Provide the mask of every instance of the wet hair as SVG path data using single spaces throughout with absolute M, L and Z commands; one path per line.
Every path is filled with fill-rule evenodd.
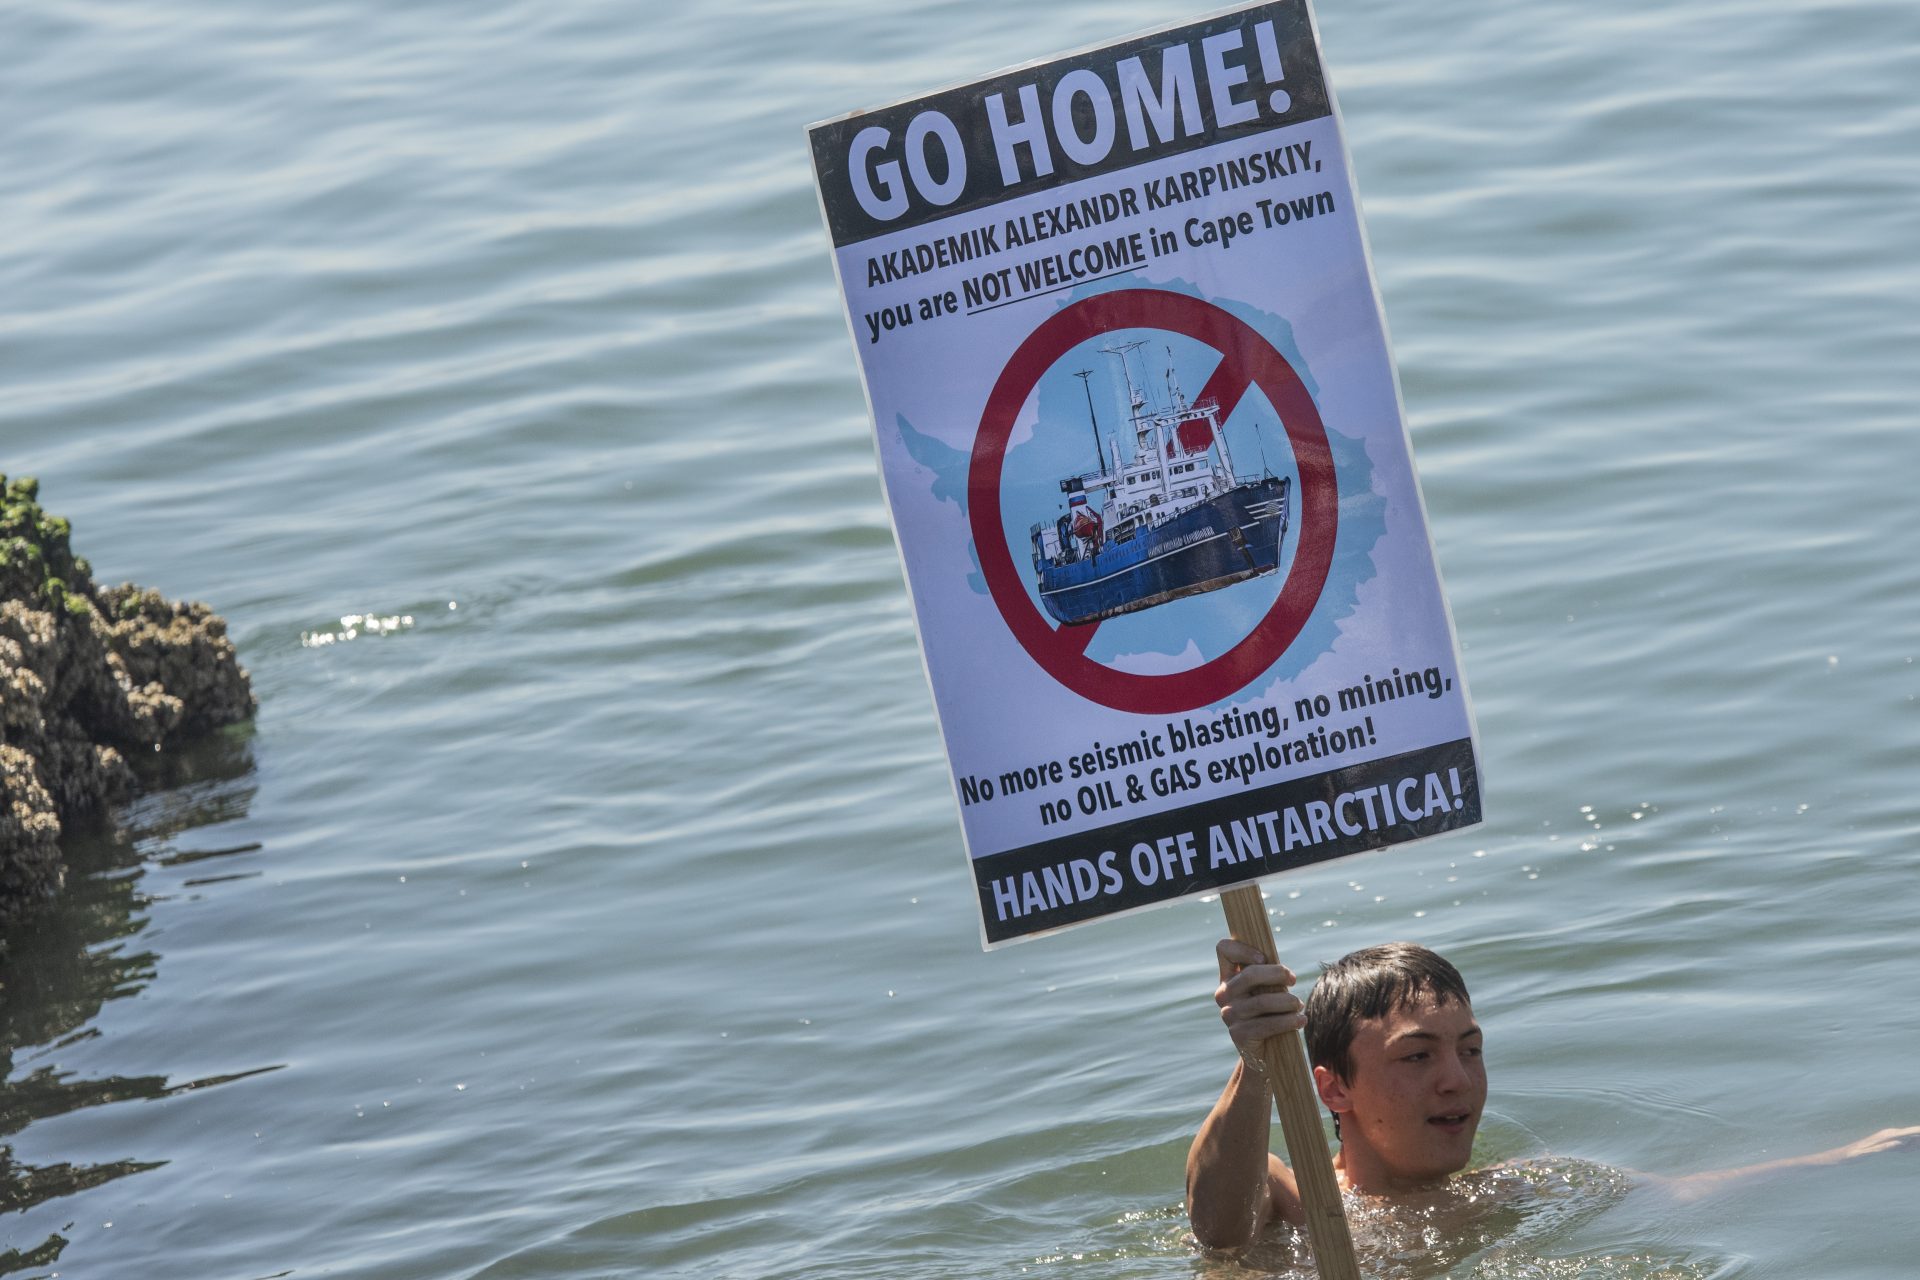
M 1385 1017 L 1393 1010 L 1428 995 L 1438 1004 L 1471 1003 L 1467 988 L 1456 967 L 1434 952 L 1415 943 L 1397 942 L 1357 950 L 1326 967 L 1305 1002 L 1305 1040 L 1311 1064 L 1326 1067 L 1344 1080 L 1352 1080 L 1353 1068 L 1349 1052 L 1360 1021 Z

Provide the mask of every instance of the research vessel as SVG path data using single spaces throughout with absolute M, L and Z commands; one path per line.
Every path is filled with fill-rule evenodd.
M 1117 361 L 1126 382 L 1132 454 L 1124 459 L 1113 437 L 1102 443 L 1088 380 L 1091 370 L 1081 371 L 1099 467 L 1058 481 L 1065 505 L 1054 520 L 1031 525 L 1032 551 L 1039 597 L 1047 613 L 1063 626 L 1087 625 L 1277 571 L 1288 524 L 1290 478 L 1273 476 L 1263 465 L 1257 478 L 1236 473 L 1215 400 L 1185 401 L 1169 362 L 1164 403 L 1154 403 L 1134 376 L 1128 356 L 1146 344 L 1137 342 L 1103 350 Z

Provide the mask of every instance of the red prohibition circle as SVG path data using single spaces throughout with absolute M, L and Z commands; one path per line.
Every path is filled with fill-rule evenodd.
M 995 604 L 1020 645 L 1057 681 L 1092 701 L 1120 710 L 1144 714 L 1167 714 L 1191 710 L 1228 697 L 1255 679 L 1278 659 L 1298 635 L 1318 601 L 1330 569 L 1338 524 L 1337 482 L 1325 428 L 1310 395 L 1292 365 L 1254 328 L 1214 304 L 1186 295 L 1151 289 L 1128 289 L 1092 296 L 1069 305 L 1041 324 L 1014 353 L 990 393 L 972 451 L 968 480 L 970 525 L 981 568 Z M 1283 421 L 1298 471 L 1300 535 L 1292 565 L 1276 600 L 1258 624 L 1228 652 L 1184 672 L 1154 676 L 1120 671 L 1085 657 L 1097 626 L 1054 627 L 1027 596 L 1004 531 L 1000 490 L 1006 452 L 1017 416 L 1042 376 L 1075 345 L 1108 332 L 1130 328 L 1156 329 L 1180 334 L 1214 347 L 1223 357 L 1196 400 L 1215 399 L 1223 425 L 1248 389 L 1258 386 Z

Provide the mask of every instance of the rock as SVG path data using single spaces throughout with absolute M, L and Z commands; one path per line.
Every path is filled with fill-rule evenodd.
M 138 586 L 97 587 L 87 562 L 71 553 L 69 523 L 40 509 L 36 480 L 0 478 L 0 923 L 56 892 L 64 875 L 57 845 L 63 826 L 99 814 L 129 796 L 136 785 L 126 755 L 154 751 L 253 716 L 256 704 L 223 620 L 201 603 L 175 603 Z
M 0 743 L 0 902 L 9 908 L 48 897 L 62 884 L 63 872 L 58 843 L 61 827 L 50 795 L 40 782 L 34 757 L 20 748 Z

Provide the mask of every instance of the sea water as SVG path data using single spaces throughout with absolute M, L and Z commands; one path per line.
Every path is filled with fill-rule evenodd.
M 1218 906 L 1196 902 L 981 955 L 956 821 L 802 142 L 806 123 L 1197 12 L 1117 4 L 327 5 L 291 9 L 165 0 L 0 11 L 0 471 L 35 474 L 100 576 L 209 600 L 228 617 L 262 703 L 253 729 L 145 764 L 153 789 L 110 830 L 73 836 L 68 891 L 4 960 L 0 1162 L 5 1274 L 122 1278 L 1243 1276 L 1192 1247 L 1181 1202 L 1184 1149 L 1234 1061 L 1210 1000 Z M 1689 1205 L 1613 1185 L 1607 1170 L 1678 1174 L 1824 1149 L 1920 1115 L 1913 1084 L 1920 589 L 1920 361 L 1920 8 L 1876 1 L 1437 5 L 1390 1 L 1319 8 L 1481 734 L 1488 823 L 1449 839 L 1321 866 L 1268 884 L 1281 953 L 1302 972 L 1363 943 L 1416 937 L 1461 965 L 1489 1039 L 1485 1159 L 1600 1173 L 1467 1223 L 1357 1221 L 1369 1268 L 1391 1277 L 1910 1277 L 1920 1160 L 1908 1152 L 1780 1176 Z M 1276 1236 L 1252 1269 L 1295 1265 Z

